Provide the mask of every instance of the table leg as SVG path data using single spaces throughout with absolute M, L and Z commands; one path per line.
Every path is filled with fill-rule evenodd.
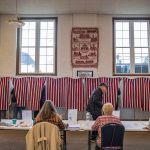
M 63 133 L 64 133 L 63 137 L 64 135 L 63 140 L 63 150 L 67 150 L 66 135 L 66 131 L 65 129 Z
M 89 131 L 88 134 L 88 150 L 91 150 L 91 139 L 90 141 L 91 137 L 91 131 Z

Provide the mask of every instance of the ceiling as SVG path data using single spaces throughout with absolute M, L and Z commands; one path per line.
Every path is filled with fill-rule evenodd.
M 18 0 L 18 10 L 19 14 L 60 14 L 79 13 L 87 13 L 106 14 L 150 14 L 150 0 Z M 16 0 L 0 0 L 0 14 L 15 14 L 16 10 Z

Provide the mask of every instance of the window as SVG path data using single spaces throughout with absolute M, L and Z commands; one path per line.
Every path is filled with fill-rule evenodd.
M 143 74 L 141 75 L 146 75 L 150 73 L 150 56 L 149 37 L 149 20 L 147 19 L 126 19 L 114 18 L 113 22 L 114 24 L 113 28 L 114 34 L 114 74 L 117 75 L 132 75 L 130 74 L 138 75 Z
M 19 74 L 56 74 L 56 34 L 57 26 L 56 28 L 57 19 L 55 18 L 41 18 L 43 19 L 37 18 L 30 19 L 26 18 L 22 18 L 25 24 L 21 29 L 18 29 L 18 61 L 17 72 Z

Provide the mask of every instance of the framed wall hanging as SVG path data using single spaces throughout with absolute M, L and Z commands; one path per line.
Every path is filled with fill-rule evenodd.
M 72 53 L 71 51 L 72 57 L 72 66 L 75 67 L 97 67 L 98 63 L 98 58 L 99 40 L 99 33 L 98 28 L 72 28 L 71 39 L 71 47 Z

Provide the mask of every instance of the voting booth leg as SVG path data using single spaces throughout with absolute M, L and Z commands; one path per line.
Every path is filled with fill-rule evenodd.
M 89 131 L 88 134 L 88 150 L 91 150 L 91 139 L 90 141 L 91 135 L 91 131 Z

